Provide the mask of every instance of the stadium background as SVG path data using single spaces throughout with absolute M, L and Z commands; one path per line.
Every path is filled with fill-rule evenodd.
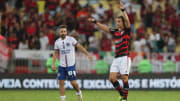
M 58 86 L 55 73 L 50 70 L 51 63 L 51 55 L 53 51 L 53 47 L 54 41 L 58 38 L 57 29 L 59 25 L 64 24 L 68 26 L 68 33 L 75 38 L 93 54 L 94 62 L 89 62 L 86 56 L 77 50 L 76 57 L 76 67 L 78 74 L 78 82 L 83 90 L 85 101 L 104 101 L 115 100 L 118 95 L 115 91 L 112 91 L 112 86 L 108 80 L 108 71 L 114 55 L 114 45 L 111 36 L 102 31 L 98 30 L 97 26 L 88 22 L 87 18 L 92 17 L 101 22 L 111 27 L 115 27 L 115 23 L 114 18 L 121 14 L 119 8 L 118 0 L 69 0 L 69 3 L 64 0 L 0 0 L 0 80 L 0 101 L 8 101 L 12 100 L 17 101 L 45 101 L 51 99 L 55 101 L 59 99 Z M 179 101 L 180 77 L 180 35 L 180 0 L 123 0 L 131 23 L 131 35 L 132 39 L 131 44 L 131 50 L 132 64 L 129 83 L 130 83 L 130 88 L 129 101 L 170 101 Z M 67 90 L 67 101 L 76 100 L 74 92 L 71 90 Z M 66 89 L 72 89 L 68 81 L 66 84 Z

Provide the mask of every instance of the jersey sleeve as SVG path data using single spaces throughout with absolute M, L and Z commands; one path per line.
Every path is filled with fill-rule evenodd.
M 58 48 L 58 44 L 56 40 L 54 47 L 54 50 L 60 50 Z
M 72 37 L 72 43 L 74 46 L 78 43 L 76 39 Z

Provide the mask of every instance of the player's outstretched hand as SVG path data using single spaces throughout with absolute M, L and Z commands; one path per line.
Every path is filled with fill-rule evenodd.
M 90 61 L 93 61 L 93 57 L 89 54 L 88 53 L 88 57 Z
M 88 18 L 88 21 L 92 23 L 95 23 L 97 21 L 93 18 Z
M 124 5 L 121 0 L 119 0 L 120 4 L 120 9 L 124 9 L 125 8 Z
M 56 71 L 56 69 L 55 65 L 52 65 L 52 70 L 55 71 Z

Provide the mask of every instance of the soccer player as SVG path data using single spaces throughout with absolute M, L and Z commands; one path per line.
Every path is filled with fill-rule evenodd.
M 114 42 L 115 42 L 115 59 L 114 59 L 110 69 L 110 74 L 109 78 L 112 84 L 116 90 L 120 93 L 120 97 L 119 100 L 122 101 L 127 101 L 128 92 L 129 86 L 128 81 L 128 77 L 130 69 L 131 61 L 129 56 L 130 40 L 130 22 L 124 7 L 124 4 L 120 1 L 120 7 L 122 14 L 122 16 L 119 16 L 115 19 L 116 21 L 117 28 L 115 29 L 109 28 L 106 26 L 100 23 L 94 19 L 92 18 L 87 19 L 91 22 L 96 24 L 100 29 L 105 31 L 111 34 L 112 34 Z M 123 82 L 123 89 L 120 85 L 117 79 L 118 73 L 122 74 L 121 75 L 121 78 Z
M 58 73 L 57 77 L 59 80 L 60 91 L 61 97 L 61 101 L 65 101 L 66 97 L 65 94 L 64 81 L 65 81 L 67 77 L 70 81 L 73 87 L 76 91 L 76 93 L 78 97 L 79 101 L 83 101 L 82 98 L 82 93 L 79 87 L 79 86 L 76 81 L 75 61 L 75 47 L 77 47 L 79 49 L 88 56 L 88 57 L 92 62 L 92 57 L 84 47 L 77 42 L 77 40 L 70 36 L 67 36 L 67 27 L 65 25 L 61 25 L 58 31 L 60 36 L 60 38 L 55 41 L 54 50 L 53 59 L 52 70 L 56 71 L 55 64 L 56 58 L 58 55 L 58 51 L 60 55 L 60 65 L 58 69 Z

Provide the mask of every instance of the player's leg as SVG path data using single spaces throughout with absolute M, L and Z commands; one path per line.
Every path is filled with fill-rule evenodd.
M 110 74 L 109 78 L 111 82 L 115 89 L 119 92 L 120 96 L 123 96 L 123 89 L 120 85 L 119 81 L 117 79 L 118 72 L 110 72 Z
M 127 101 L 128 92 L 129 88 L 128 79 L 129 73 L 130 71 L 131 61 L 129 57 L 126 56 L 121 58 L 121 62 L 122 64 L 120 66 L 120 70 L 121 78 L 123 82 L 123 100 L 126 101 Z
M 82 93 L 77 82 L 76 81 L 76 77 L 75 64 L 74 66 L 68 67 L 67 72 L 68 70 L 68 80 L 72 81 L 71 82 L 71 84 L 76 91 L 76 95 L 78 96 L 78 101 L 83 101 L 82 98 Z
M 119 92 L 120 96 L 124 95 L 123 94 L 123 89 L 120 85 L 117 79 L 117 76 L 119 72 L 118 63 L 117 64 L 118 60 L 119 59 L 115 59 L 112 64 L 110 70 L 109 80 L 110 80 L 115 89 Z
M 63 67 L 59 67 L 58 72 L 58 76 L 57 77 L 59 81 L 59 88 L 60 94 L 61 98 L 60 96 L 61 100 L 62 101 L 66 101 L 65 91 L 64 84 L 64 83 L 66 79 L 66 75 L 65 68 Z
M 73 81 L 72 79 L 71 84 L 76 91 L 76 95 L 78 96 L 78 101 L 83 101 L 82 94 L 82 93 L 77 82 L 74 80 Z
M 128 79 L 128 74 L 123 74 L 125 75 L 121 75 L 121 78 L 123 82 L 124 87 L 123 85 L 123 99 L 127 100 L 128 92 L 129 88 Z
M 71 83 L 71 84 L 76 91 L 76 92 L 80 92 L 80 89 L 78 83 L 77 84 L 76 80 L 72 80 Z
M 82 93 L 77 82 L 74 80 L 72 80 L 71 83 L 73 87 L 76 91 L 76 95 L 78 96 L 78 101 L 83 101 L 82 94 Z
M 65 94 L 64 81 L 66 80 L 59 80 L 59 85 L 60 87 L 59 88 L 61 97 L 61 101 L 65 101 L 66 97 Z

